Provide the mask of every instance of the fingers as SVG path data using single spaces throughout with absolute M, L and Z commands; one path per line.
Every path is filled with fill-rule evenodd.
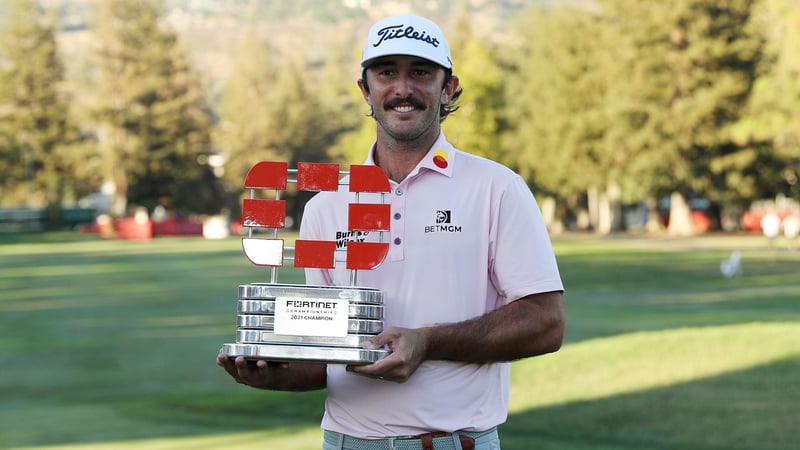
M 217 358 L 217 364 L 221 367 L 232 377 L 238 382 L 241 382 L 240 379 L 238 370 L 233 360 L 222 352 L 220 352 Z
M 253 383 L 257 381 L 256 377 L 254 377 L 252 371 L 251 371 L 249 362 L 242 356 L 237 356 L 234 360 L 235 367 L 237 372 L 237 381 L 244 384 L 253 385 Z
M 216 363 L 225 370 L 237 383 L 244 384 L 256 387 L 260 386 L 267 375 L 265 370 L 267 366 L 265 361 L 259 361 L 255 362 L 246 360 L 243 356 L 232 358 L 220 352 L 217 357 Z
M 248 360 L 241 356 L 235 358 L 234 363 L 237 374 L 236 378 L 238 382 L 252 387 L 263 388 L 270 386 L 270 383 L 280 376 L 279 370 L 285 368 L 286 364 L 274 362 L 269 362 L 265 360 Z
M 416 368 L 416 366 L 409 365 L 402 355 L 395 353 L 391 353 L 379 361 L 371 364 L 358 366 L 352 365 L 345 368 L 350 372 L 370 378 L 401 383 L 407 381 Z
M 371 339 L 363 344 L 364 348 L 371 349 L 377 349 L 385 346 L 391 343 L 393 338 L 397 338 L 395 334 L 391 334 L 388 332 L 392 330 L 386 330 L 370 338 Z
M 389 370 L 377 365 L 379 363 L 373 363 L 366 365 L 350 365 L 346 366 L 346 371 L 370 378 L 383 380 L 387 380 Z
M 427 344 L 424 336 L 419 329 L 412 329 L 392 327 L 372 338 L 370 344 L 376 348 L 385 346 L 389 348 L 391 353 L 375 363 L 362 366 L 349 366 L 346 370 L 362 375 L 383 380 L 388 380 L 398 382 L 406 382 L 425 359 L 425 348 Z
M 411 367 L 405 358 L 401 353 L 392 352 L 387 355 L 375 363 L 363 365 L 351 365 L 347 366 L 346 370 L 353 373 L 375 379 L 399 382 L 405 382 L 417 367 Z
M 271 389 L 280 384 L 281 380 L 289 376 L 289 364 L 285 362 L 281 362 L 262 360 L 249 360 L 242 356 L 238 356 L 234 358 L 228 356 L 221 352 L 216 359 L 217 364 L 221 367 L 238 383 L 258 388 Z

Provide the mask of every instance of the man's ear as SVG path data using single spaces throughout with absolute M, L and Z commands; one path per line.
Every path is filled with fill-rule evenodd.
M 459 79 L 457 76 L 453 75 L 450 79 L 445 85 L 442 91 L 441 102 L 443 104 L 448 104 L 457 90 L 459 85 Z
M 358 79 L 357 82 L 358 86 L 362 93 L 362 95 L 367 103 L 370 104 L 370 95 L 368 86 L 364 81 L 363 79 Z

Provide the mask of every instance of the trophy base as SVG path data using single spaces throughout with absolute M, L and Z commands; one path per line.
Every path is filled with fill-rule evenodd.
M 229 357 L 241 356 L 250 359 L 360 365 L 372 364 L 388 354 L 389 350 L 361 348 L 368 340 L 383 331 L 383 294 L 380 290 L 364 287 L 348 287 L 261 283 L 251 283 L 239 286 L 236 343 L 223 344 L 222 352 Z M 324 303 L 343 307 L 347 305 L 347 310 L 338 312 L 341 323 L 332 322 L 342 328 L 322 327 L 323 323 L 313 325 L 317 328 L 310 328 L 309 323 L 295 322 L 288 323 L 292 326 L 301 325 L 301 330 L 287 327 L 288 312 L 286 302 L 299 300 L 308 303 Z M 280 334 L 275 333 L 276 316 L 280 312 L 284 321 Z M 317 317 L 316 306 L 302 306 L 309 309 L 308 316 Z M 306 331 L 311 330 L 321 335 L 308 335 Z M 282 301 L 283 309 L 278 312 L 278 306 Z M 295 313 L 301 316 L 306 312 Z
M 330 347 L 317 347 L 298 345 L 264 344 L 249 344 L 238 343 L 234 344 L 224 344 L 221 352 L 230 357 L 242 356 L 248 359 L 259 359 L 290 362 L 294 361 L 319 363 L 338 364 L 364 365 L 376 362 L 388 354 L 389 350 Z

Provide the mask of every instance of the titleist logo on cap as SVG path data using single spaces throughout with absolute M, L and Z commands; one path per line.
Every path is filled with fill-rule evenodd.
M 377 58 L 392 55 L 398 55 L 413 56 L 430 61 L 447 69 L 452 69 L 449 46 L 439 26 L 429 20 L 409 14 L 404 14 L 383 19 L 372 25 L 364 46 L 361 63 L 362 67 L 367 67 Z
M 429 44 L 435 47 L 439 47 L 439 40 L 429 35 L 424 31 L 420 32 L 416 31 L 413 26 L 400 25 L 388 26 L 379 30 L 377 34 L 379 38 L 378 42 L 371 45 L 374 47 L 378 47 L 385 41 L 404 38 L 421 41 Z

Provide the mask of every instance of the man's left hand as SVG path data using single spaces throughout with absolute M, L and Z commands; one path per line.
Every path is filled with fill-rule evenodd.
M 353 365 L 348 365 L 346 370 L 369 377 L 392 381 L 401 383 L 407 381 L 426 358 L 427 340 L 423 329 L 415 329 L 392 327 L 375 336 L 370 342 L 371 348 L 381 348 L 385 346 L 391 351 L 387 356 L 372 364 L 359 366 Z

